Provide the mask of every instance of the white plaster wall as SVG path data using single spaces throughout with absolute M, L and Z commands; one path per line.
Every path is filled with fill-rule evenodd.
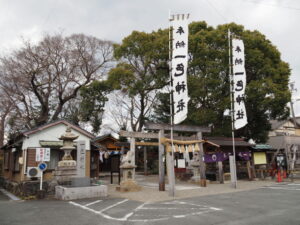
M 58 125 L 47 128 L 41 131 L 39 131 L 33 134 L 30 134 L 26 139 L 26 136 L 23 142 L 22 149 L 26 149 L 32 147 L 41 147 L 39 141 L 43 140 L 44 141 L 58 141 L 62 134 L 64 134 L 66 130 L 67 126 L 64 124 L 58 124 Z M 75 141 L 84 141 L 85 143 L 86 150 L 90 150 L 90 138 L 86 136 L 71 128 L 72 132 L 76 135 L 80 135 L 79 136 Z

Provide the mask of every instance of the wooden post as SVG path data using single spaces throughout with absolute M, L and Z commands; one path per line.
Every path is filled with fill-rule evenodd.
M 218 170 L 219 174 L 218 172 L 219 177 L 219 181 L 222 185 L 224 182 L 224 175 L 223 166 L 223 162 L 222 161 L 218 161 Z
M 251 163 L 249 159 L 247 162 L 247 168 L 249 180 L 253 180 L 253 178 L 251 168 Z
M 169 196 L 170 196 L 174 197 L 175 195 L 175 182 L 174 165 L 174 160 L 173 160 L 171 152 L 166 152 L 167 167 L 168 175 L 169 192 Z M 168 147 L 172 148 L 172 146 L 170 146 Z
M 147 172 L 147 148 L 145 145 L 143 149 L 144 163 L 144 174 L 145 176 L 148 175 Z
M 131 138 L 130 139 L 130 151 L 132 151 L 133 155 L 133 164 L 136 165 L 136 163 L 135 160 L 136 162 L 135 157 L 136 159 L 135 152 L 135 138 L 133 137 Z
M 135 139 L 133 136 L 130 140 L 130 151 L 132 151 L 133 155 L 132 164 L 135 165 L 136 165 L 136 161 L 135 150 Z M 135 178 L 135 169 L 134 167 L 132 177 L 134 181 Z
M 161 138 L 165 137 L 164 136 L 164 130 L 160 130 L 159 133 L 159 166 L 159 191 L 165 191 L 165 168 L 163 160 L 164 155 L 165 151 L 164 150 L 164 146 L 161 142 Z
M 205 164 L 203 160 L 204 154 L 203 145 L 204 144 L 200 143 L 199 144 L 200 153 L 199 151 L 200 159 L 200 186 L 202 187 L 206 187 L 206 177 Z M 198 140 L 202 140 L 202 132 L 197 132 L 197 138 Z

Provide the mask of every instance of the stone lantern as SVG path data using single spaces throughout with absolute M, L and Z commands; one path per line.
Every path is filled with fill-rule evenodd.
M 66 130 L 65 134 L 61 135 L 61 136 L 59 139 L 63 141 L 63 147 L 59 148 L 64 151 L 64 155 L 61 162 L 60 160 L 58 163 L 58 166 L 60 167 L 73 166 L 71 167 L 76 166 L 76 161 L 74 160 L 73 159 L 71 155 L 72 150 L 76 149 L 76 147 L 74 147 L 74 145 L 73 141 L 79 137 L 79 136 L 74 134 L 71 132 L 71 128 L 68 126 Z
M 191 164 L 190 164 L 193 169 L 193 176 L 191 177 L 191 181 L 197 183 L 201 182 L 200 181 L 200 155 L 198 151 L 195 151 L 193 155 L 193 159 L 191 160 Z

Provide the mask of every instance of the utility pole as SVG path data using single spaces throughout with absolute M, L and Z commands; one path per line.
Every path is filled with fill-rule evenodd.
M 287 154 L 289 164 L 288 166 L 291 171 L 291 177 L 292 183 L 294 180 L 294 171 L 293 171 L 295 166 L 296 156 L 298 150 L 298 146 L 293 144 L 290 146 L 289 147 L 288 152 L 288 156 Z M 290 101 L 292 117 L 295 129 L 299 128 L 296 118 L 294 110 L 294 103 L 293 96 L 292 98 L 294 92 L 297 92 L 297 90 L 295 87 L 295 82 L 291 82 L 290 84 L 289 82 L 291 94 L 291 101 Z M 298 101 L 300 99 L 295 99 L 295 101 Z
M 296 129 L 297 127 L 298 129 L 298 123 L 297 123 L 294 111 L 294 104 L 293 99 L 291 96 L 290 106 L 291 104 L 291 108 L 292 118 Z M 292 96 L 294 92 L 297 92 L 297 89 L 295 87 L 295 82 L 291 82 L 290 84 L 289 82 L 291 94 Z M 297 99 L 296 100 L 297 102 Z

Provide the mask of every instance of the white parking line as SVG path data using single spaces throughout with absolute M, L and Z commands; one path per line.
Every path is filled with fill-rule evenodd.
M 262 187 L 264 188 L 273 189 L 277 190 L 275 189 L 282 190 L 287 190 L 296 191 L 300 191 L 300 189 L 294 189 L 286 187 L 287 188 L 281 187 Z
M 133 214 L 131 213 L 130 213 L 121 218 L 118 218 L 112 217 L 108 215 L 103 213 L 103 211 L 104 211 L 115 206 L 124 202 L 126 201 L 122 201 L 117 204 L 111 205 L 113 206 L 108 207 L 103 210 L 99 211 L 97 211 L 88 207 L 84 205 L 82 205 L 72 201 L 71 201 L 68 203 L 81 208 L 91 212 L 95 214 L 101 215 L 103 217 L 107 219 L 121 221 L 125 221 Z M 127 200 L 128 202 L 128 199 L 124 199 Z
M 200 215 L 206 213 L 222 210 L 221 208 L 217 208 L 208 206 L 200 205 L 187 202 L 179 201 L 174 201 L 165 203 L 161 203 L 155 204 L 151 207 L 152 204 L 148 202 L 143 203 L 128 213 L 124 216 L 120 218 L 112 217 L 104 212 L 128 201 L 128 199 L 123 199 L 125 200 L 120 201 L 105 208 L 99 211 L 93 209 L 88 207 L 89 206 L 97 203 L 102 200 L 99 200 L 83 205 L 71 201 L 68 203 L 99 215 L 107 219 L 119 221 L 143 222 L 158 221 L 167 220 L 171 218 L 184 218 L 188 216 L 196 215 Z M 153 212 L 153 210 L 160 210 L 160 214 L 153 217 L 155 218 L 146 218 L 150 215 L 144 215 L 147 209 Z M 182 212 L 182 207 L 179 205 L 186 205 L 193 206 L 190 208 L 186 208 L 186 210 L 196 210 L 196 212 L 192 212 L 185 214 L 180 214 L 177 212 Z M 163 215 L 164 210 L 175 210 L 174 215 Z M 160 206 L 165 205 L 165 204 L 174 205 L 174 207 L 167 207 L 165 208 Z M 136 218 L 138 217 L 147 217 L 145 218 Z M 129 219 L 132 215 L 134 218 Z M 148 205 L 148 208 L 143 206 Z M 144 212 L 141 215 L 140 212 Z M 126 209 L 126 207 L 123 208 Z M 157 218 L 160 217 L 162 218 Z
M 83 206 L 90 206 L 91 205 L 96 204 L 102 201 L 103 200 L 98 200 L 93 202 L 92 202 L 85 205 Z
M 101 210 L 100 212 L 103 212 L 116 206 L 123 203 L 128 201 L 128 199 L 125 199 L 123 200 L 108 207 Z

